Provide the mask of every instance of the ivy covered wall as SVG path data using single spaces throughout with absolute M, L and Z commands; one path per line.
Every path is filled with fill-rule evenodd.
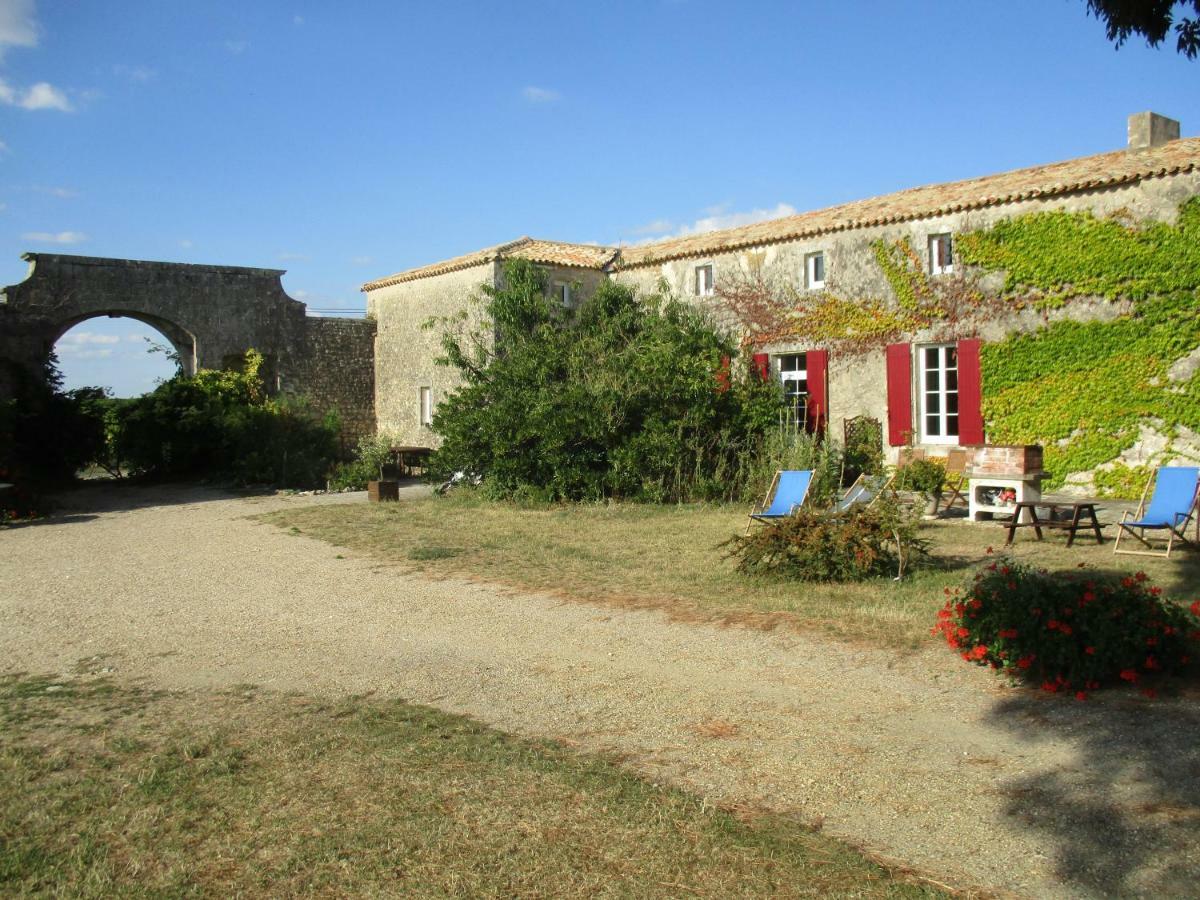
M 1101 494 L 1137 496 L 1151 465 L 1177 457 L 1196 458 L 1200 409 L 1200 197 L 1183 203 L 1175 224 L 1131 221 L 1124 217 L 1095 218 L 1091 213 L 1046 212 L 1022 216 L 958 237 L 959 260 L 980 270 L 1005 273 L 1001 297 L 1011 304 L 1045 309 L 1063 307 L 1069 316 L 1073 301 L 1095 297 L 1107 302 L 1125 301 L 1128 310 L 1110 320 L 1058 320 L 1034 332 L 983 345 L 983 408 L 989 441 L 997 443 L 1037 443 L 1044 446 L 1049 489 L 1063 485 L 1071 475 L 1096 470 L 1092 485 Z M 1120 454 L 1149 439 L 1155 452 L 1141 467 L 1119 462 Z

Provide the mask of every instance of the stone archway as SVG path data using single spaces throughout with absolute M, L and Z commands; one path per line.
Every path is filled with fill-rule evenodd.
M 271 372 L 268 390 L 308 397 L 319 411 L 338 410 L 347 439 L 374 430 L 374 321 L 308 318 L 304 304 L 288 296 L 280 283 L 285 270 L 31 253 L 25 253 L 30 269 L 25 281 L 6 287 L 0 297 L 0 400 L 12 396 L 18 372 L 39 374 L 58 338 L 78 322 L 99 316 L 123 316 L 141 320 L 164 334 L 179 353 L 186 372 L 223 368 L 252 348 L 263 354 Z
M 61 338 L 75 326 L 96 318 L 125 318 L 135 320 L 151 327 L 167 340 L 176 354 L 184 374 L 193 375 L 197 371 L 196 336 L 174 322 L 142 312 L 114 308 L 95 314 L 85 314 L 64 321 L 53 339 L 53 345 L 57 345 Z

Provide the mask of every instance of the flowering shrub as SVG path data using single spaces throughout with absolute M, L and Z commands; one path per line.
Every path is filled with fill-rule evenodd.
M 1163 599 L 1159 588 L 1152 586 L 1143 572 L 1130 576 L 1097 573 L 1082 569 L 1051 573 L 1000 559 L 980 569 L 964 593 L 951 592 L 933 630 L 966 659 L 1039 684 L 1048 692 L 1073 691 L 1083 700 L 1089 691 L 1114 683 L 1140 684 L 1145 678 L 1173 672 L 1188 664 L 1193 653 L 1200 652 L 1200 600 L 1187 609 Z
M 891 498 L 882 497 L 869 507 L 856 507 L 836 516 L 830 511 L 803 507 L 784 519 L 757 529 L 749 536 L 735 536 L 724 544 L 729 548 L 727 556 L 738 558 L 738 571 L 747 574 L 765 574 L 806 581 L 833 582 L 859 581 L 874 577 L 900 574 L 905 567 L 927 556 L 927 541 L 917 536 L 918 522 Z

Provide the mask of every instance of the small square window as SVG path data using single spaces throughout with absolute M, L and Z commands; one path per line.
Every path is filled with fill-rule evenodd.
M 825 284 L 825 262 L 823 252 L 816 252 L 805 255 L 805 284 L 807 289 L 814 290 L 823 288 Z
M 952 236 L 949 232 L 930 236 L 929 241 L 929 249 L 930 271 L 932 275 L 948 274 L 953 272 L 953 251 Z
M 427 386 L 423 386 L 419 388 L 419 418 L 421 426 L 428 426 L 432 424 L 433 413 L 432 394 L 431 388 Z
M 697 266 L 695 270 L 695 294 L 698 296 L 711 296 L 714 292 L 713 266 L 710 264 Z

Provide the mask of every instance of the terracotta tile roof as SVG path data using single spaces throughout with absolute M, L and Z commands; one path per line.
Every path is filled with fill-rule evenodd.
M 627 268 L 658 264 L 668 260 L 703 256 L 864 227 L 875 226 L 981 208 L 1023 200 L 1048 197 L 1136 182 L 1144 179 L 1194 171 L 1200 167 L 1200 138 L 1188 138 L 1140 151 L 1123 150 L 957 182 L 921 187 L 816 211 L 730 229 L 705 233 L 620 249 L 619 267 Z
M 554 265 L 602 270 L 613 260 L 617 252 L 615 248 L 535 239 L 525 236 L 508 243 L 497 245 L 440 262 L 402 272 L 366 283 L 360 290 L 367 291 L 400 283 L 439 275 L 513 257 Z

